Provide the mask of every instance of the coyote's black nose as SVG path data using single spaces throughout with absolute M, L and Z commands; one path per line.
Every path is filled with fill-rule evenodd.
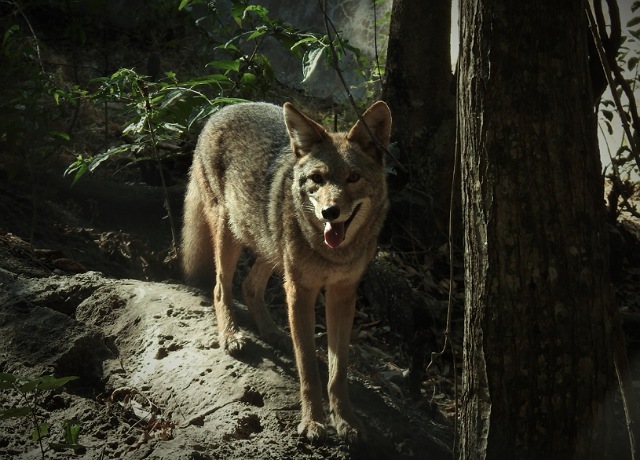
M 340 216 L 340 208 L 337 206 L 325 206 L 322 210 L 322 216 L 326 219 L 330 221 L 332 221 L 336 219 Z

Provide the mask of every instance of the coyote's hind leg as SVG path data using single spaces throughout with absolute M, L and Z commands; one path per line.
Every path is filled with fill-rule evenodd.
M 233 300 L 232 283 L 236 266 L 242 247 L 232 234 L 227 223 L 225 209 L 221 206 L 215 206 L 207 210 L 207 219 L 211 230 L 216 271 L 216 282 L 213 293 L 213 301 L 216 313 L 219 334 L 220 346 L 232 356 L 241 352 L 245 344 L 245 340 L 238 328 L 232 309 Z
M 265 262 L 261 259 L 257 258 L 249 274 L 243 283 L 243 290 L 244 300 L 250 311 L 259 331 L 261 337 L 268 343 L 280 349 L 285 349 L 290 347 L 290 339 L 274 322 L 265 304 L 264 297 L 264 293 L 269 279 L 273 270 L 271 265 Z

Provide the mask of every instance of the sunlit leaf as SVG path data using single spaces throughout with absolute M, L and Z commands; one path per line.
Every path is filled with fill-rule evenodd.
M 244 73 L 241 78 L 241 83 L 247 85 L 254 85 L 257 79 L 256 75 L 251 73 Z
M 162 99 L 162 102 L 159 109 L 163 109 L 181 98 L 185 94 L 186 90 L 183 88 L 178 88 L 167 93 Z
M 264 36 L 267 32 L 268 31 L 267 27 L 263 26 L 261 26 L 257 28 L 247 37 L 247 41 L 253 40 L 260 37 Z
M 217 104 L 222 104 L 229 105 L 244 102 L 249 102 L 245 99 L 239 98 L 219 97 L 218 97 L 211 101 Z
M 298 47 L 305 44 L 316 44 L 320 42 L 320 40 L 316 37 L 311 36 L 313 37 L 306 37 L 302 39 L 297 41 L 292 45 L 290 49 L 293 51 L 294 50 Z
M 248 5 L 245 10 L 245 16 L 247 12 L 252 12 L 254 13 L 258 16 L 263 19 L 267 17 L 269 12 L 266 8 L 260 5 Z
M 74 178 L 72 182 L 72 187 L 88 170 L 88 163 L 82 155 L 78 155 L 75 161 L 69 165 L 63 174 L 65 177 L 74 173 L 75 173 Z
M 78 443 L 81 426 L 80 422 L 76 418 L 71 420 L 66 420 L 63 425 L 64 431 L 64 435 L 65 443 L 71 445 L 77 445 Z
M 206 63 L 206 67 L 211 67 L 216 68 L 222 70 L 229 70 L 238 71 L 241 63 L 237 60 L 226 60 L 224 61 L 213 61 L 207 64 Z
M 240 3 L 235 3 L 232 8 L 231 11 L 231 15 L 234 20 L 239 27 L 242 27 L 242 20 L 244 15 L 245 7 Z
M 45 422 L 38 425 L 38 427 L 33 431 L 32 436 L 33 441 L 37 441 L 47 436 L 49 432 L 49 429 L 51 425 L 50 423 Z
M 69 141 L 71 139 L 68 133 L 61 131 L 53 130 L 48 133 L 52 136 L 61 138 L 61 139 Z

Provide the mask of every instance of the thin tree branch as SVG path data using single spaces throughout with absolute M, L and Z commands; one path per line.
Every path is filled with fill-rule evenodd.
M 160 178 L 163 191 L 164 203 L 168 218 L 172 237 L 172 248 L 173 254 L 177 254 L 178 249 L 175 223 L 170 203 L 167 186 L 161 161 L 158 152 L 158 146 L 152 121 L 152 114 L 153 110 L 150 101 L 148 89 L 144 81 L 140 80 L 138 83 L 143 96 L 145 100 L 145 107 L 147 114 L 147 122 L 149 131 L 151 136 L 152 146 L 152 150 Z

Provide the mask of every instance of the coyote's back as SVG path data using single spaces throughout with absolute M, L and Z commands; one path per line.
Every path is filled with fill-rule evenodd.
M 236 263 L 244 246 L 255 252 L 256 260 L 243 285 L 244 298 L 263 338 L 276 346 L 284 346 L 289 340 L 273 322 L 264 303 L 264 290 L 273 269 L 283 273 L 291 333 L 301 384 L 301 421 L 298 431 L 314 441 L 325 434 L 322 394 L 315 356 L 314 334 L 316 298 L 321 289 L 325 289 L 329 364 L 329 403 L 332 421 L 339 435 L 349 441 L 360 437 L 362 429 L 350 406 L 347 389 L 348 347 L 355 307 L 356 289 L 368 262 L 372 259 L 388 206 L 383 156 L 389 139 L 391 117 L 386 104 L 379 102 L 371 106 L 349 132 L 332 134 L 288 103 L 282 108 L 262 103 L 239 104 L 222 110 L 210 118 L 197 143 L 186 196 L 182 249 L 182 260 L 186 275 L 192 279 L 215 273 L 214 303 L 221 347 L 232 354 L 240 353 L 247 342 L 234 320 L 231 289 Z
M 280 154 L 290 146 L 281 108 L 267 103 L 244 103 L 225 108 L 210 118 L 199 138 L 196 148 L 185 203 L 185 219 L 182 238 L 182 258 L 183 270 L 190 280 L 202 280 L 213 275 L 212 228 L 217 227 L 217 222 L 207 222 L 215 219 L 210 211 L 220 205 L 233 211 L 227 217 L 231 218 L 229 224 L 238 229 L 238 220 L 245 221 L 245 236 L 255 235 L 250 239 L 256 240 L 256 235 L 269 235 L 266 212 L 271 188 L 277 184 L 270 184 L 279 162 L 285 159 Z

